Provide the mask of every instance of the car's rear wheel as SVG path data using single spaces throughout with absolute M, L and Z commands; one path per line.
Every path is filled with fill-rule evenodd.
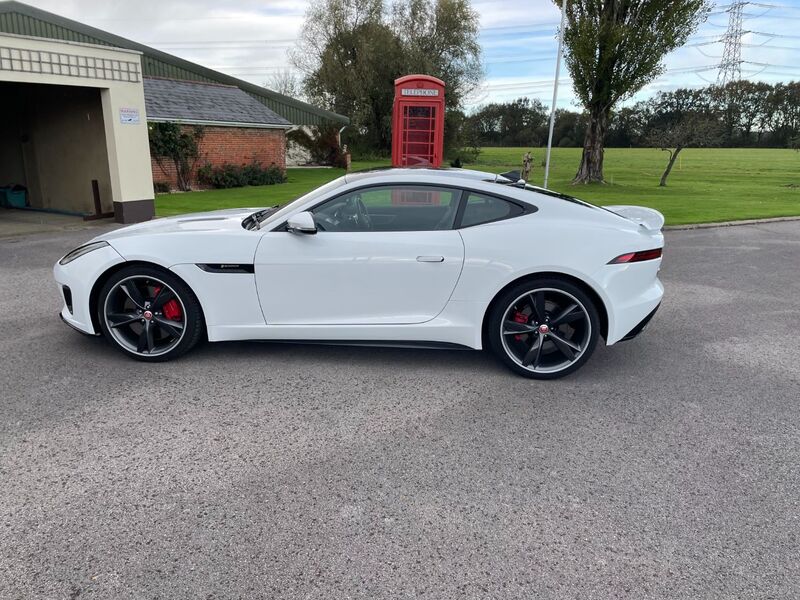
M 196 297 L 186 284 L 168 271 L 148 266 L 131 266 L 118 271 L 104 285 L 99 295 L 98 306 L 98 319 L 105 337 L 117 348 L 128 355 L 139 360 L 155 362 L 173 359 L 190 350 L 201 339 L 203 328 L 202 310 Z
M 599 335 L 600 324 L 597 309 L 589 296 L 580 288 L 569 281 L 553 278 L 544 278 L 525 281 L 504 293 L 494 304 L 490 312 L 488 322 L 488 341 L 495 355 L 514 372 L 527 377 L 539 379 L 554 379 L 570 374 L 582 366 L 589 358 L 595 349 Z

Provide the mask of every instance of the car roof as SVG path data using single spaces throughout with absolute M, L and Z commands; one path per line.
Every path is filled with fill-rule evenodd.
M 502 184 L 506 195 L 528 203 L 533 202 L 526 192 L 534 192 L 547 197 L 556 198 L 590 206 L 592 205 L 572 196 L 530 184 L 520 180 L 517 172 L 499 174 L 469 169 L 439 167 L 376 167 L 374 168 L 348 173 L 343 177 L 345 184 L 361 182 L 391 183 L 393 181 L 408 181 L 416 177 L 423 177 L 427 179 L 426 183 L 430 184 L 430 179 L 441 179 L 443 184 L 448 180 L 458 179 L 462 181 L 479 182 L 483 184 Z M 500 191 L 493 188 L 494 192 Z
M 454 178 L 487 182 L 511 182 L 502 176 L 492 173 L 475 170 L 455 168 L 416 167 L 406 168 L 382 167 L 349 173 L 345 175 L 346 184 L 362 181 L 368 181 L 372 179 L 389 179 L 396 177 L 418 176 L 423 175 L 427 177 L 440 178 L 444 180 Z

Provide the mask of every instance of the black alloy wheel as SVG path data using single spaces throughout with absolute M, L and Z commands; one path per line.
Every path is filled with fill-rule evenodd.
M 186 352 L 197 343 L 203 330 L 202 314 L 199 303 L 189 288 L 179 279 L 167 271 L 149 267 L 129 267 L 118 272 L 105 284 L 99 296 L 98 317 L 105 337 L 126 354 L 140 360 L 149 361 L 162 361 L 174 358 Z
M 557 279 L 542 279 L 529 281 L 514 287 L 497 300 L 490 314 L 489 325 L 489 342 L 495 354 L 515 372 L 524 376 L 539 379 L 552 379 L 564 376 L 575 371 L 586 362 L 594 350 L 599 336 L 599 319 L 596 307 L 584 291 L 569 281 Z

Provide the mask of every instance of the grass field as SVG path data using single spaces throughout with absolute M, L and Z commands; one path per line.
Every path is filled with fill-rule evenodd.
M 659 188 L 658 183 L 668 155 L 656 149 L 607 149 L 605 161 L 606 185 L 572 186 L 570 182 L 580 160 L 580 148 L 558 148 L 554 149 L 549 187 L 598 204 L 630 204 L 647 206 L 661 210 L 669 225 L 800 215 L 800 153 L 791 150 L 771 149 L 687 149 L 682 152 L 665 188 Z M 156 214 L 162 216 L 232 207 L 282 204 L 344 173 L 339 169 L 287 169 L 288 182 L 282 185 L 159 195 L 156 200 Z M 485 148 L 476 163 L 467 167 L 497 173 L 518 168 L 526 148 Z M 542 184 L 544 149 L 533 149 L 535 165 L 531 183 Z M 353 162 L 353 170 L 389 165 L 388 162 Z

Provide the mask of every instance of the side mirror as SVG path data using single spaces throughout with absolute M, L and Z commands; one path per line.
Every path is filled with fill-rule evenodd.
M 287 231 L 297 234 L 316 234 L 317 230 L 312 213 L 307 211 L 295 214 L 287 219 Z

